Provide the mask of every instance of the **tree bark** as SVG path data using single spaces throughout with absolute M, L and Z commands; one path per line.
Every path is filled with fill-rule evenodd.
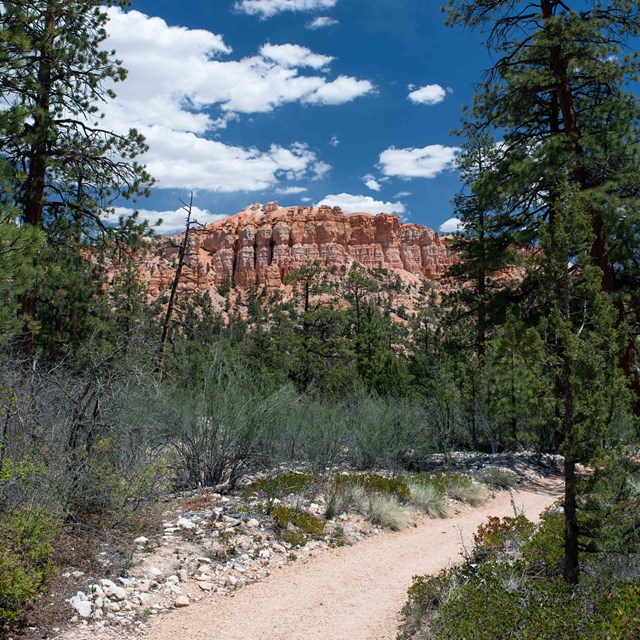
M 38 52 L 39 57 L 36 96 L 36 108 L 32 128 L 35 137 L 28 154 L 29 161 L 25 189 L 25 198 L 23 212 L 23 223 L 41 228 L 43 219 L 44 199 L 49 141 L 51 92 L 52 88 L 52 63 L 51 44 L 55 36 L 56 14 L 52 6 L 48 6 L 45 15 L 45 36 L 42 47 Z M 25 319 L 20 340 L 20 346 L 25 355 L 32 356 L 34 349 L 34 327 L 36 315 L 36 297 L 33 291 L 21 296 L 21 312 Z

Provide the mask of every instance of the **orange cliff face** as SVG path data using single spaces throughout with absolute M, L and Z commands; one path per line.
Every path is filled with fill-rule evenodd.
M 343 214 L 339 208 L 279 207 L 277 202 L 264 205 L 254 204 L 237 214 L 191 232 L 180 287 L 182 291 L 208 291 L 213 294 L 223 282 L 231 282 L 241 289 L 258 282 L 269 290 L 281 289 L 285 275 L 307 262 L 318 260 L 322 266 L 337 274 L 355 262 L 366 268 L 382 267 L 398 273 L 403 280 L 417 281 L 438 279 L 454 261 L 454 256 L 438 233 L 421 225 L 401 223 L 399 216 L 381 213 L 377 215 L 363 213 Z M 177 245 L 183 236 L 168 238 L 160 255 L 143 259 L 140 272 L 151 296 L 157 296 L 169 287 L 175 273 L 174 266 L 178 250 L 170 241 Z

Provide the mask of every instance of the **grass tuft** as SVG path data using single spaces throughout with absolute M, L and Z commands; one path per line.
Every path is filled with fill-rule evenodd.
M 409 509 L 400 504 L 397 498 L 388 495 L 376 494 L 369 495 L 369 506 L 367 514 L 367 519 L 372 523 L 397 531 L 404 529 L 410 524 L 411 518 L 411 514 Z
M 411 503 L 418 507 L 423 511 L 431 518 L 446 518 L 449 513 L 449 509 L 444 492 L 434 484 L 422 483 L 410 483 L 409 486 Z
M 461 475 L 460 477 L 451 479 L 446 488 L 447 495 L 451 498 L 470 505 L 474 507 L 483 505 L 489 499 L 489 494 L 485 486 L 475 482 Z
M 518 476 L 512 471 L 508 469 L 497 467 L 488 467 L 479 473 L 478 474 L 478 480 L 492 489 L 497 490 L 509 490 L 515 488 L 518 483 Z

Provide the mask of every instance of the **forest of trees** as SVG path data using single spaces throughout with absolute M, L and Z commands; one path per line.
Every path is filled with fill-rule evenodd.
M 640 69 L 629 43 L 640 30 L 639 3 L 620 0 L 575 2 L 536 0 L 527 4 L 514 0 L 451 0 L 447 18 L 454 27 L 482 30 L 494 57 L 460 126 L 467 143 L 459 160 L 463 186 L 453 206 L 465 229 L 452 243 L 461 258 L 441 285 L 425 281 L 416 309 L 391 303 L 406 285 L 392 273 L 353 265 L 336 279 L 312 261 L 288 275 L 294 299 L 266 296 L 259 284 L 239 292 L 228 282 L 218 291 L 233 300 L 226 323 L 207 294 L 177 296 L 166 344 L 162 334 L 169 296 L 149 301 L 135 269 L 139 251 L 156 251 L 147 227 L 133 217 L 108 226 L 101 215 L 121 199 L 143 197 L 154 181 L 136 161 L 146 145 L 135 129 L 124 137 L 94 126 L 107 81 L 121 81 L 127 73 L 101 45 L 106 37 L 104 3 L 96 0 L 8 0 L 0 16 L 0 180 L 0 529 L 10 536 L 47 534 L 82 521 L 116 521 L 162 491 L 236 482 L 246 472 L 294 459 L 320 470 L 342 461 L 361 469 L 416 470 L 430 453 L 462 449 L 488 451 L 529 450 L 560 453 L 565 457 L 564 579 L 579 582 L 581 553 L 596 548 L 608 516 L 631 495 L 631 479 L 616 496 L 592 499 L 603 477 L 624 468 L 635 481 L 640 413 L 640 172 L 638 99 L 630 90 Z M 638 513 L 626 515 L 625 552 L 638 547 Z M 17 561 L 0 539 L 0 576 Z M 578 464 L 591 465 L 593 476 L 577 476 Z M 0 593 L 0 620 L 7 607 Z

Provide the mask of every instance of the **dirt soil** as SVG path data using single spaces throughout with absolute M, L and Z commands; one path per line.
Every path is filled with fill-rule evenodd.
M 342 547 L 279 569 L 263 581 L 226 595 L 215 595 L 155 620 L 144 637 L 149 640 L 389 640 L 395 638 L 399 622 L 398 614 L 406 600 L 406 593 L 414 575 L 437 573 L 443 568 L 460 561 L 463 545 L 470 549 L 474 532 L 489 516 L 512 516 L 515 508 L 533 520 L 561 495 L 562 485 L 558 478 L 545 478 L 511 493 L 502 492 L 481 508 L 465 508 L 453 517 L 443 520 L 417 519 L 415 527 L 396 533 L 382 533 L 351 547 Z

